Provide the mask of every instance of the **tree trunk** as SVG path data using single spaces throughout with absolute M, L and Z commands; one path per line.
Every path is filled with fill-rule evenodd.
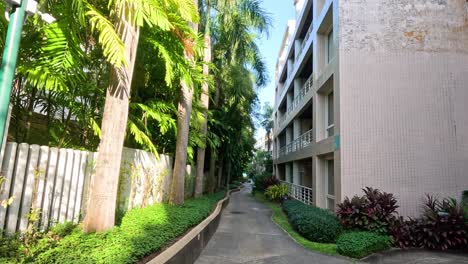
M 227 190 L 229 190 L 229 185 L 231 178 L 231 164 L 230 160 L 228 160 L 227 165 L 227 181 L 226 179 Z
M 220 159 L 219 157 L 218 166 L 218 173 L 217 184 L 217 188 L 218 190 L 221 186 L 223 171 L 223 165 L 224 163 L 223 156 L 222 153 Z
M 84 229 L 87 233 L 95 231 L 99 232 L 104 231 L 113 227 L 115 222 L 116 201 L 123 145 L 127 124 L 130 92 L 139 35 L 139 29 L 125 20 L 125 11 L 122 15 L 117 23 L 116 28 L 126 48 L 125 56 L 127 64 L 118 68 L 112 67 L 110 74 L 109 86 L 106 92 L 106 97 L 102 121 L 102 137 L 100 142 L 95 174 L 92 180 L 90 188 L 90 193 L 86 216 L 84 222 Z
M 184 203 L 184 188 L 187 154 L 188 139 L 189 133 L 191 110 L 192 112 L 193 87 L 188 86 L 183 80 L 181 83 L 181 92 L 179 100 L 178 109 L 177 132 L 177 137 L 175 157 L 169 202 L 171 204 L 178 205 Z M 194 54 L 185 49 L 185 56 L 187 60 L 193 62 L 194 60 Z M 190 23 L 195 32 L 198 32 L 198 24 Z M 194 0 L 195 6 L 198 6 L 198 0 Z
M 215 151 L 214 148 L 211 148 L 210 164 L 210 168 L 208 182 L 208 193 L 212 194 L 214 191 L 216 185 L 215 181 L 216 163 Z
M 196 173 L 195 192 L 194 196 L 197 197 L 201 196 L 203 194 L 204 166 L 205 160 L 206 146 L 204 147 L 199 147 L 197 151 L 197 160 L 196 164 L 197 168 Z M 202 136 L 206 145 L 207 127 L 208 118 L 209 98 L 209 86 L 207 82 L 204 82 L 202 86 L 201 97 L 201 103 L 203 108 L 203 112 L 204 120 L 201 129 Z M 211 38 L 209 32 L 209 24 L 207 21 L 207 29 L 205 32 L 204 41 L 205 45 L 204 50 L 204 57 L 203 74 L 206 78 L 209 74 L 209 68 L 208 63 L 211 62 Z
M 170 200 L 169 199 L 170 204 L 180 204 L 184 203 L 184 186 L 186 166 L 187 156 L 188 136 L 189 132 L 190 118 L 192 107 L 193 91 L 193 87 L 189 87 L 186 83 L 182 82 L 181 87 L 181 93 L 178 108 L 177 133 L 177 138 L 173 176 L 171 187 Z
M 209 186 L 208 190 L 210 194 L 214 192 L 215 179 L 216 161 L 216 149 L 214 148 L 210 148 L 211 150 L 210 163 L 209 180 L 208 182 Z M 215 85 L 215 87 L 214 108 L 217 108 L 219 103 L 220 95 L 220 90 L 219 85 Z

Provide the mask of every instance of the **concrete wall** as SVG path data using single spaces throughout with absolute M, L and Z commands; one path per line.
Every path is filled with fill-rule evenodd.
M 468 14 L 465 0 L 406 0 L 392 1 L 376 0 L 372 1 L 350 0 L 339 2 L 340 119 L 341 147 L 341 190 L 343 197 L 363 193 L 359 190 L 365 186 L 372 186 L 395 194 L 399 201 L 401 215 L 417 215 L 425 193 L 447 196 L 460 197 L 462 191 L 468 188 Z

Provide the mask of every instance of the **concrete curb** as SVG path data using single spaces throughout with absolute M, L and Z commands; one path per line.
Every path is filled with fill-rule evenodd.
M 231 193 L 241 190 L 239 189 L 229 190 L 223 199 L 218 202 L 214 212 L 199 224 L 193 228 L 176 242 L 146 263 L 151 264 L 161 264 L 165 263 L 172 264 L 190 264 L 194 263 L 201 253 L 202 251 L 216 231 L 219 224 L 222 210 L 226 207 L 229 202 Z
M 409 248 L 405 249 L 397 248 L 390 248 L 390 249 L 380 252 L 374 253 L 359 260 L 362 262 L 367 263 L 385 263 L 382 261 L 386 258 L 392 258 L 390 257 L 398 258 L 399 254 L 410 253 L 416 253 L 435 252 L 440 254 L 444 254 L 448 256 L 454 254 L 452 255 L 468 257 L 468 252 L 464 252 L 460 250 L 453 250 L 441 251 L 431 250 L 420 248 Z

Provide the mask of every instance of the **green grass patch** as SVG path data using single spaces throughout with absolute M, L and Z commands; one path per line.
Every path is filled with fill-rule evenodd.
M 124 216 L 120 225 L 107 232 L 86 234 L 78 227 L 68 232 L 72 233 L 58 240 L 45 237 L 49 240 L 40 239 L 30 246 L 30 251 L 25 253 L 20 245 L 17 249 L 18 254 L 7 256 L 0 256 L 0 263 L 42 263 L 46 264 L 57 263 L 71 263 L 75 264 L 88 263 L 135 263 L 141 259 L 161 249 L 179 237 L 192 227 L 198 224 L 209 215 L 219 200 L 224 197 L 225 191 L 215 194 L 187 200 L 182 206 L 173 206 L 165 204 L 156 204 L 143 208 L 131 210 Z
M 259 192 L 254 193 L 254 198 L 265 204 L 272 209 L 273 213 L 272 220 L 290 235 L 297 243 L 301 245 L 305 248 L 311 250 L 331 255 L 339 255 L 336 244 L 321 243 L 310 241 L 303 237 L 297 232 L 293 228 L 288 221 L 286 214 L 283 211 L 280 204 L 271 202 L 267 200 L 265 196 Z

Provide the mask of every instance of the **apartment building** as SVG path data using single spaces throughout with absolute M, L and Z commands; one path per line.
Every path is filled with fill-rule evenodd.
M 369 186 L 396 194 L 402 215 L 418 215 L 425 193 L 460 198 L 462 190 L 468 190 L 468 6 L 466 0 L 402 0 L 396 1 L 374 0 L 295 0 L 296 18 L 288 23 L 278 60 L 276 72 L 275 122 L 273 143 L 274 174 L 290 186 L 290 194 L 303 202 L 332 210 L 346 196 L 362 195 L 362 187 Z

